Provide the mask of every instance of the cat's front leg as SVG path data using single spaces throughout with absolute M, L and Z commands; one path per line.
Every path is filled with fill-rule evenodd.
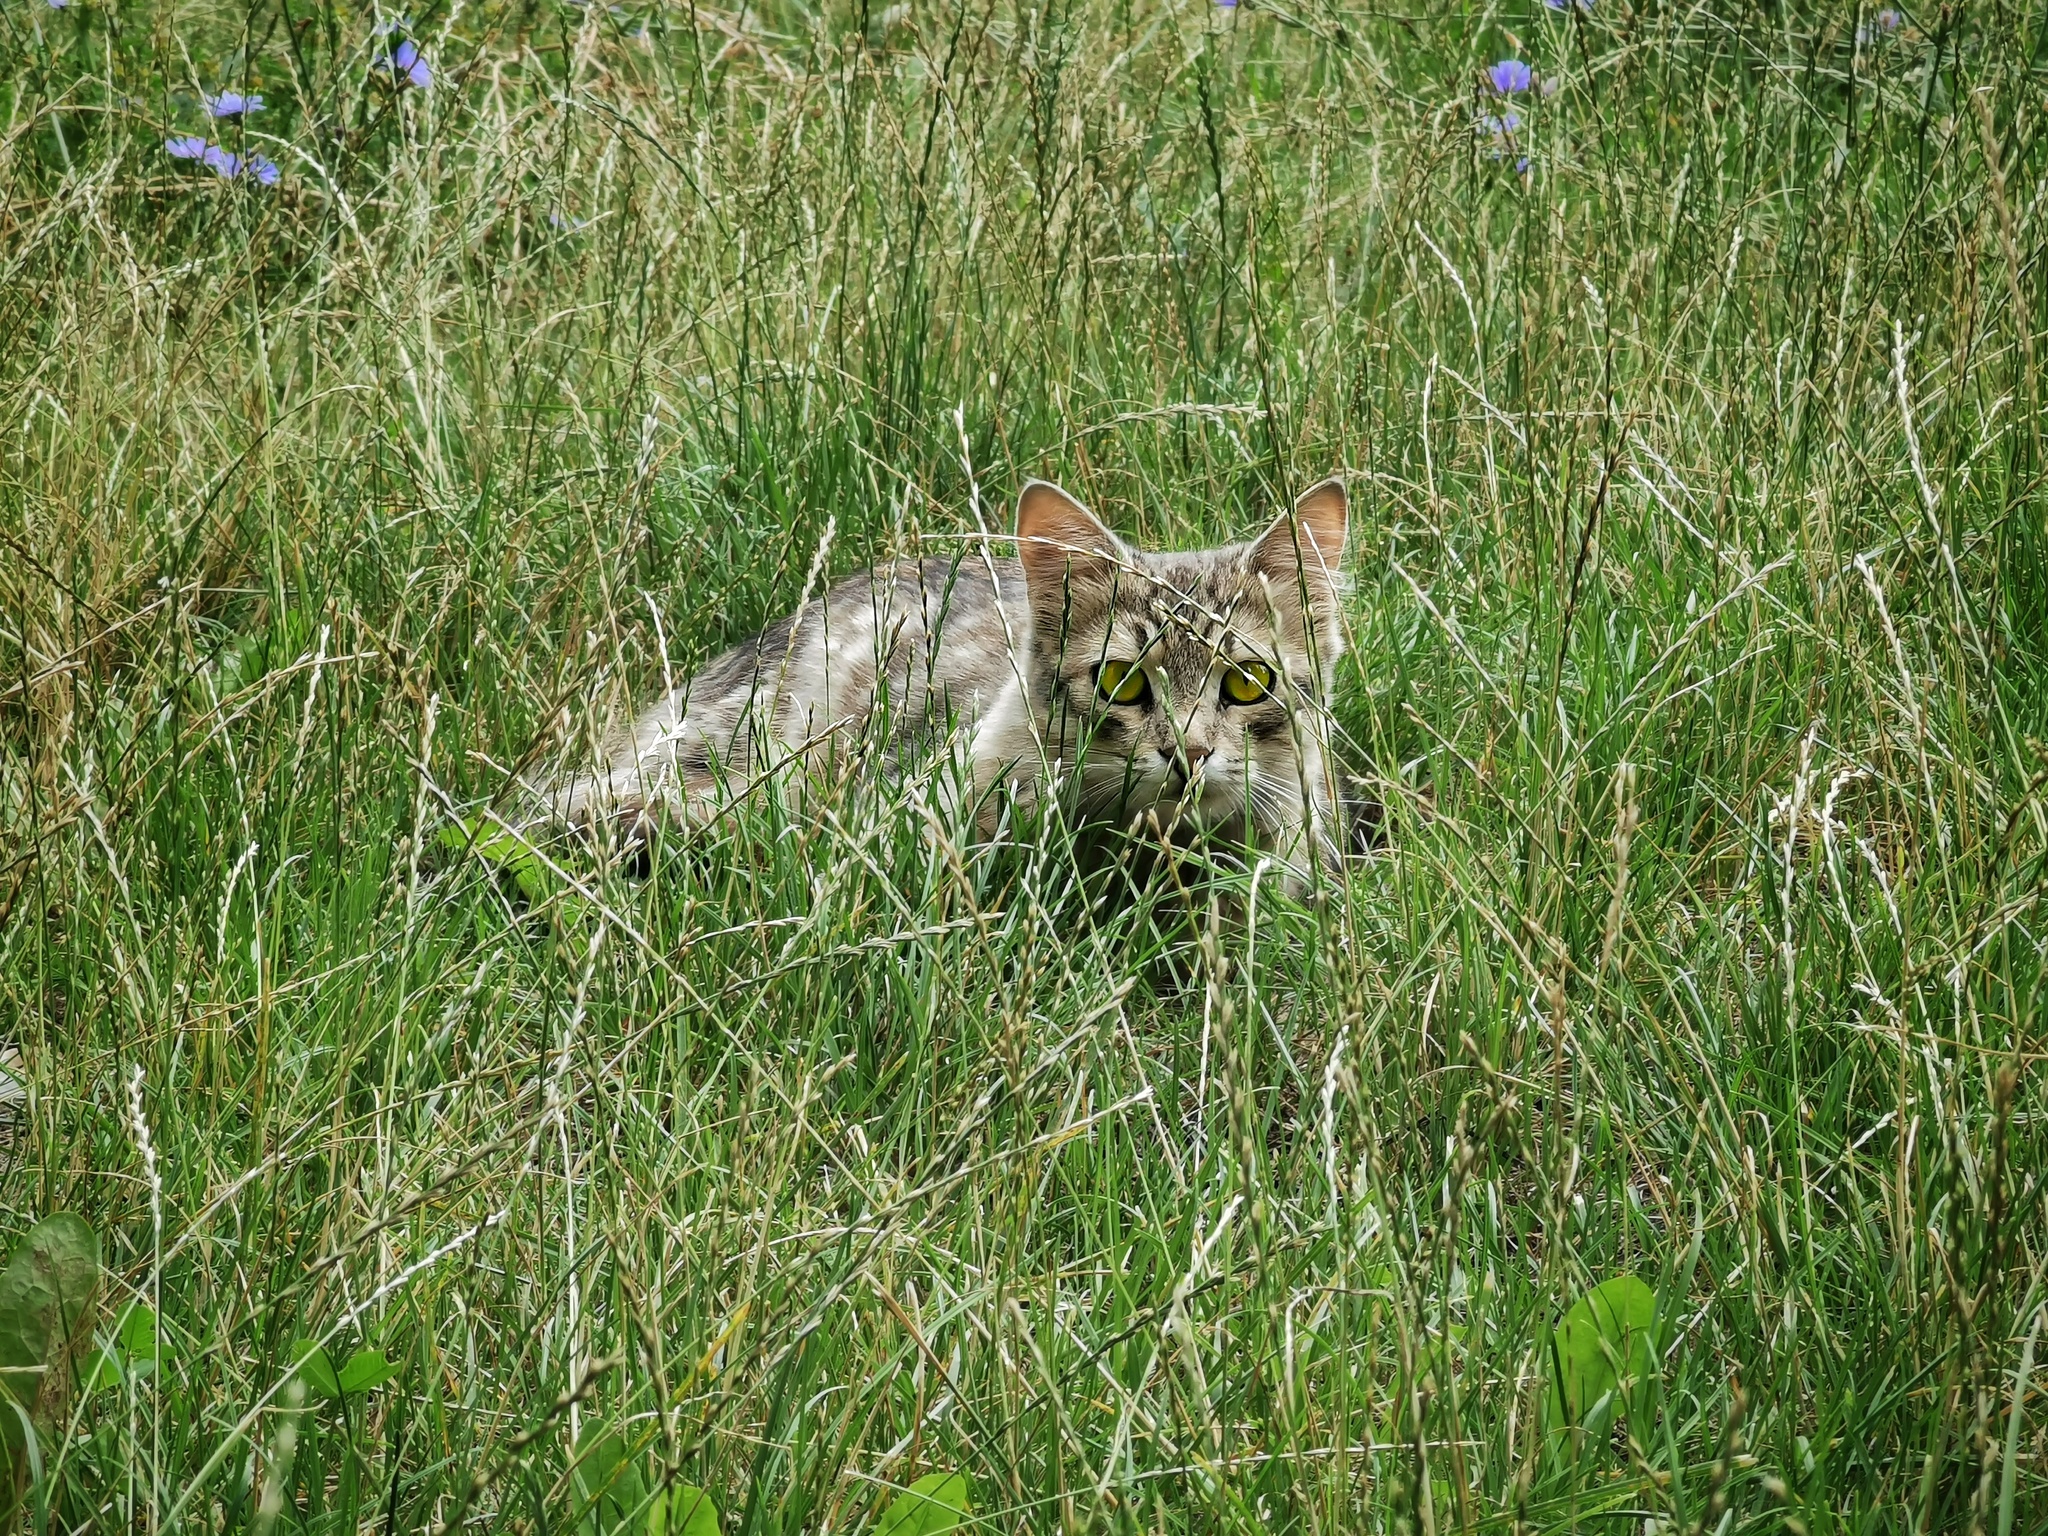
M 1268 851 L 1266 856 L 1276 861 L 1280 874 L 1282 889 L 1289 898 L 1297 902 L 1308 902 L 1319 884 L 1334 880 L 1337 872 L 1328 862 L 1315 857 L 1305 836 L 1293 836 L 1284 845 Z M 1306 827 L 1296 829 L 1305 834 Z
M 1258 851 L 1278 863 L 1284 892 L 1295 901 L 1307 901 L 1320 883 L 1334 883 L 1342 879 L 1344 864 L 1341 846 L 1335 834 L 1335 809 L 1327 780 L 1319 770 L 1306 773 L 1293 794 L 1286 797 L 1276 816 L 1258 831 Z
M 1006 680 L 975 724 L 968 742 L 963 786 L 973 798 L 976 830 L 986 840 L 997 836 L 1007 813 L 1037 806 L 1045 796 L 1049 771 L 1047 734 L 1018 680 Z

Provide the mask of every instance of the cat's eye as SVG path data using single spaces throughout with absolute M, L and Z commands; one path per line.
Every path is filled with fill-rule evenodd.
M 1097 671 L 1096 683 L 1099 695 L 1108 702 L 1127 705 L 1140 703 L 1148 691 L 1147 677 L 1142 667 L 1132 662 L 1116 660 L 1102 662 Z
M 1267 665 L 1255 660 L 1248 660 L 1234 666 L 1224 673 L 1222 681 L 1222 697 L 1224 702 L 1241 705 L 1257 703 L 1269 695 L 1273 681 L 1273 673 Z

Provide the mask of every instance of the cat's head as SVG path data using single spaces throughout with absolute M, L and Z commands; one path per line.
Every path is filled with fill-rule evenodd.
M 1134 551 L 1076 500 L 1050 483 L 1031 481 L 1021 494 L 1017 533 L 1031 616 L 1032 659 L 1048 752 L 1073 770 L 1083 810 L 1092 816 L 1141 817 L 1150 810 L 1218 826 L 1240 820 L 1264 831 L 1302 821 L 1304 793 L 1323 794 L 1320 717 L 1342 641 L 1340 571 L 1346 537 L 1347 501 L 1343 484 L 1334 478 L 1312 488 L 1259 536 L 1244 543 L 1182 554 Z

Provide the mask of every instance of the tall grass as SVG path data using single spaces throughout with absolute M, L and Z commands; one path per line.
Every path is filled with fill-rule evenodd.
M 37 1529 L 541 1531 L 580 1519 L 570 1448 L 613 1425 L 649 1471 L 708 1488 L 732 1531 L 857 1531 L 921 1472 L 966 1472 L 979 1530 L 2034 1532 L 2048 1527 L 2042 1219 L 2048 560 L 2042 481 L 2043 21 L 2014 7 L 1473 6 L 1019 4 L 432 4 L 380 39 L 372 12 L 319 4 L 7 0 L 0 39 L 0 1038 L 22 1096 L 0 1152 L 0 1238 L 73 1208 L 106 1234 L 112 1305 L 156 1310 L 159 1365 L 82 1395 L 31 1499 Z M 1244 530 L 1335 467 L 1354 487 L 1350 648 L 1336 702 L 1350 760 L 1386 801 L 1386 847 L 1311 900 L 1185 862 L 1110 903 L 1084 892 L 1057 827 L 979 849 L 914 794 L 857 772 L 800 815 L 763 803 L 627 872 L 565 847 L 538 893 L 436 836 L 527 768 L 578 761 L 630 706 L 796 600 L 809 575 L 1003 526 L 1023 477 L 1054 476 L 1143 542 L 1191 545 Z M 1573 1432 L 1554 1399 L 1556 1322 L 1593 1283 L 1626 1273 L 1657 1291 L 1660 1358 L 1609 1429 Z M 305 1397 L 297 1341 L 384 1351 L 398 1378 L 338 1404 Z M 277 163 L 273 189 L 164 154 L 189 131 Z M 1509 139 L 1483 66 L 1508 55 L 1536 69 Z M 401 89 L 375 58 L 409 34 L 435 77 Z M 240 126 L 201 115 L 224 86 L 266 97 Z

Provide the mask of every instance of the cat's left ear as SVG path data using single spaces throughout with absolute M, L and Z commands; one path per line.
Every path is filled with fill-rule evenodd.
M 1334 637 L 1348 520 L 1348 501 L 1343 481 L 1334 477 L 1311 488 L 1252 545 L 1249 564 L 1252 572 L 1266 577 L 1276 601 L 1285 603 L 1291 594 L 1297 601 L 1304 592 L 1327 644 Z
M 1046 481 L 1028 481 L 1020 496 L 1016 536 L 1030 602 L 1045 635 L 1051 636 L 1061 622 L 1078 611 L 1090 611 L 1107 599 L 1120 571 L 1130 567 L 1130 553 L 1112 531 L 1066 492 Z

